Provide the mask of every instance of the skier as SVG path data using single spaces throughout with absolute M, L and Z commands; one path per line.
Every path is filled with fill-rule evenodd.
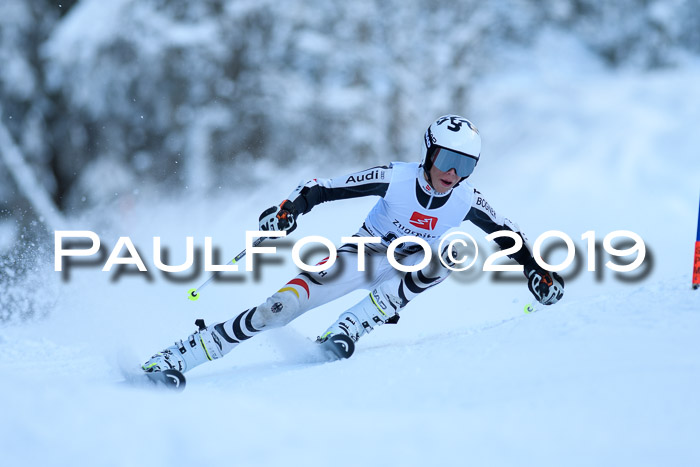
M 535 261 L 523 235 L 515 223 L 496 213 L 482 195 L 466 181 L 480 159 L 481 139 L 477 129 L 468 119 L 455 115 L 446 115 L 433 122 L 426 131 L 421 164 L 397 162 L 332 179 L 315 179 L 297 187 L 280 205 L 265 210 L 260 217 L 260 230 L 293 232 L 300 215 L 309 213 L 314 206 L 324 202 L 375 195 L 380 197 L 354 237 L 379 237 L 381 242 L 364 244 L 367 273 L 357 270 L 359 243 L 347 243 L 337 249 L 337 262 L 326 271 L 300 273 L 259 305 L 246 310 L 229 320 L 207 327 L 199 319 L 196 332 L 153 356 L 141 367 L 146 373 L 175 369 L 183 373 L 207 361 L 221 358 L 242 342 L 265 330 L 284 326 L 307 311 L 358 289 L 371 291 L 366 297 L 343 313 L 318 339 L 321 344 L 337 336 L 347 341 L 352 349 L 359 338 L 386 323 L 396 323 L 402 310 L 413 298 L 440 283 L 448 276 L 454 263 L 447 251 L 437 252 L 446 263 L 405 273 L 393 268 L 387 260 L 387 248 L 394 239 L 408 235 L 422 238 L 435 249 L 443 233 L 467 220 L 488 233 L 507 229 L 523 237 L 523 248 L 509 256 L 523 266 L 529 289 L 540 303 L 551 305 L 563 297 L 564 282 L 559 275 L 542 269 Z M 417 265 L 425 256 L 419 244 L 406 242 L 396 247 L 395 256 L 403 265 Z M 515 240 L 505 237 L 495 239 L 501 250 L 512 247 Z

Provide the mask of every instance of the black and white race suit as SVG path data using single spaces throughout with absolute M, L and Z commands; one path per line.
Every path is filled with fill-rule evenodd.
M 443 281 L 451 271 L 438 260 L 416 272 L 401 272 L 394 268 L 387 259 L 387 248 L 395 239 L 406 236 L 422 238 L 433 248 L 433 257 L 444 256 L 445 252 L 435 251 L 442 235 L 468 220 L 487 233 L 503 230 L 515 232 L 523 238 L 523 248 L 509 256 L 522 265 L 532 257 L 524 236 L 516 225 L 495 211 L 480 192 L 464 179 L 447 193 L 436 193 L 426 180 L 418 163 L 395 162 L 387 166 L 374 167 L 356 173 L 328 179 L 314 179 L 297 187 L 288 198 L 300 214 L 307 214 L 317 205 L 326 202 L 368 196 L 379 196 L 378 200 L 354 237 L 377 237 L 382 241 L 365 246 L 365 271 L 358 271 L 357 263 L 358 246 L 355 242 L 339 246 L 337 262 L 326 271 L 300 273 L 262 303 L 217 326 L 228 343 L 235 345 L 262 330 L 283 326 L 307 311 L 360 288 L 370 292 L 367 297 L 344 313 L 326 334 L 340 330 L 355 339 L 380 324 L 397 321 L 400 310 L 419 294 Z M 401 264 L 408 266 L 419 264 L 426 254 L 416 242 L 405 241 L 396 248 L 395 255 Z M 501 249 L 511 248 L 515 241 L 505 236 L 495 239 Z M 346 320 L 356 325 L 352 330 L 343 325 Z

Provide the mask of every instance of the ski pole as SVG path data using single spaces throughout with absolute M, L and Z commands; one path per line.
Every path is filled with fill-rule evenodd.
M 195 301 L 199 299 L 199 292 L 207 285 L 218 275 L 220 271 L 216 271 L 203 283 L 199 287 L 188 290 L 188 300 Z M 247 249 L 243 249 L 237 256 L 225 265 L 231 265 L 235 264 L 239 261 L 246 255 Z M 253 242 L 252 246 L 255 247 L 262 243 L 265 237 L 260 237 Z

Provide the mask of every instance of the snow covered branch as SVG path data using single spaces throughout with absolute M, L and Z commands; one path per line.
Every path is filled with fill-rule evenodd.
M 0 119 L 0 157 L 25 198 L 30 202 L 38 215 L 39 219 L 49 231 L 63 229 L 66 224 L 65 220 L 56 207 L 49 194 L 38 181 L 12 136 Z M 3 110 L 0 106 L 0 118 Z

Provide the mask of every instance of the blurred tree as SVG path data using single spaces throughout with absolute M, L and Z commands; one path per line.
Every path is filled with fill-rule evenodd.
M 423 129 L 435 115 L 450 112 L 469 113 L 471 83 L 491 69 L 493 53 L 513 43 L 525 49 L 543 27 L 566 28 L 615 66 L 670 67 L 683 52 L 700 52 L 698 0 L 651 1 L 647 0 L 511 0 L 507 2 L 362 0 L 351 2 L 244 0 L 160 0 L 68 1 L 28 0 L 0 4 L 0 93 L 3 109 L 2 121 L 41 184 L 65 214 L 101 203 L 157 182 L 199 191 L 243 182 L 252 172 L 240 169 L 263 159 L 275 165 L 298 164 L 377 163 L 392 159 L 416 159 Z M 7 218 L 21 196 L 8 174 L 0 170 L 0 191 Z

